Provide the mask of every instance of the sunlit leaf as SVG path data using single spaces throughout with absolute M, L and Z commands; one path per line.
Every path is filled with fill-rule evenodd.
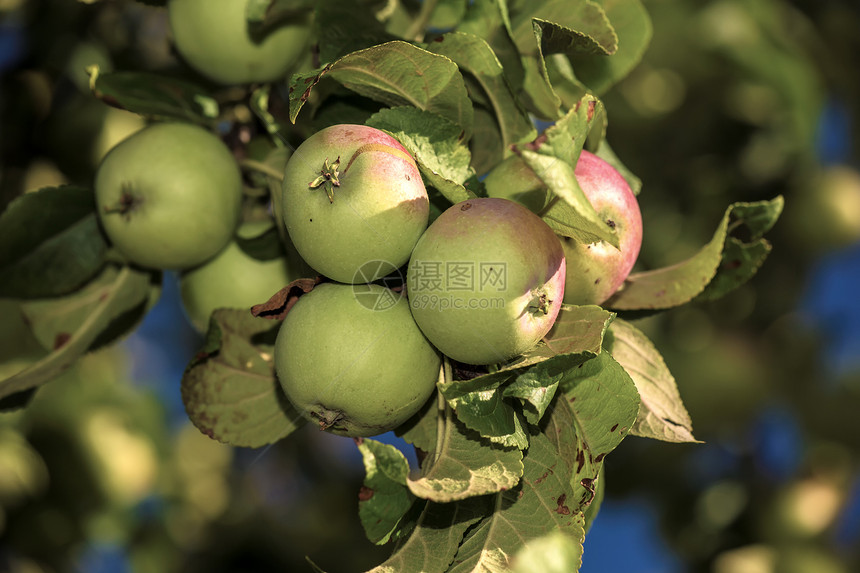
M 522 452 L 517 448 L 506 448 L 480 439 L 478 434 L 467 429 L 453 414 L 450 408 L 441 424 L 441 440 L 430 454 L 432 462 L 425 465 L 425 471 L 416 479 L 409 479 L 407 483 L 411 492 L 419 497 L 441 502 L 448 502 L 505 490 L 515 487 L 522 475 Z
M 448 57 L 458 65 L 461 70 L 475 77 L 491 103 L 501 131 L 503 149 L 507 150 L 510 145 L 531 140 L 536 136 L 536 131 L 525 111 L 515 97 L 505 78 L 502 65 L 486 41 L 477 36 L 460 32 L 451 32 L 440 37 L 426 46 L 428 50 Z
M 684 405 L 675 381 L 659 352 L 647 336 L 627 321 L 616 319 L 610 327 L 610 334 L 606 342 L 607 351 L 622 365 L 635 384 L 640 396 L 641 404 L 638 417 L 631 430 L 634 435 L 674 442 L 696 442 L 692 430 L 692 421 Z
M 462 185 L 474 173 L 469 165 L 471 157 L 468 149 L 462 139 L 463 133 L 457 125 L 434 113 L 409 106 L 382 109 L 371 117 L 365 124 L 388 132 L 400 142 L 416 160 L 423 177 L 453 204 L 475 196 Z
M 770 249 L 767 241 L 760 237 L 772 227 L 782 211 L 783 201 L 781 196 L 772 200 L 752 203 L 735 203 L 728 207 L 710 242 L 689 259 L 664 268 L 631 274 L 619 291 L 604 304 L 608 307 L 619 310 L 654 310 L 671 308 L 689 302 L 701 294 L 704 299 L 717 298 L 749 279 L 761 265 Z M 730 235 L 744 227 L 749 238 L 745 240 Z
M 350 53 L 314 72 L 294 75 L 290 85 L 290 118 L 294 123 L 300 110 L 309 97 L 314 86 L 325 76 L 331 77 L 352 91 L 392 107 L 409 105 L 441 115 L 459 126 L 464 131 L 464 139 L 468 140 L 472 130 L 473 115 L 472 104 L 468 97 L 463 79 L 456 64 L 449 59 L 402 41 L 394 41 Z

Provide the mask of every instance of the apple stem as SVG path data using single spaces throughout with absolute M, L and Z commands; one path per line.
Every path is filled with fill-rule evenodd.
M 140 199 L 132 192 L 132 188 L 130 184 L 124 183 L 122 186 L 122 191 L 118 202 L 112 206 L 108 205 L 104 206 L 104 213 L 117 213 L 128 219 L 131 213 L 137 206 L 140 202 Z
M 309 183 L 309 188 L 314 189 L 318 188 L 322 186 L 325 190 L 330 203 L 333 203 L 334 195 L 334 187 L 340 187 L 339 175 L 340 157 L 340 156 L 330 165 L 327 157 L 324 161 L 319 177 Z

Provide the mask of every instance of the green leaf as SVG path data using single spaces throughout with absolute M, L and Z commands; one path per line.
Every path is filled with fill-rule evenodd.
M 449 502 L 514 488 L 523 474 L 522 453 L 518 448 L 506 448 L 481 440 L 477 434 L 467 429 L 448 408 L 439 431 L 440 438 L 431 454 L 432 462 L 426 466 L 422 476 L 416 479 L 409 479 L 407 483 L 411 492 L 419 497 L 440 502 Z
M 249 107 L 261 122 L 268 133 L 271 137 L 271 141 L 278 147 L 285 147 L 285 142 L 283 138 L 280 134 L 283 130 L 275 117 L 269 110 L 271 84 L 264 84 L 253 91 L 249 99 Z
M 320 51 L 319 57 L 321 62 L 331 62 L 352 52 L 393 41 L 399 38 L 387 31 L 384 24 L 379 20 L 373 8 L 360 0 L 326 0 L 322 2 L 316 2 L 313 29 L 313 33 Z M 345 13 L 350 15 L 345 18 Z
M 524 109 L 516 99 L 504 75 L 504 71 L 500 62 L 486 41 L 477 36 L 460 32 L 451 32 L 440 37 L 426 46 L 428 50 L 448 57 L 458 65 L 461 70 L 475 77 L 491 103 L 500 127 L 503 149 L 507 150 L 510 145 L 530 141 L 538 134 Z
M 396 447 L 373 440 L 357 438 L 356 442 L 363 458 L 366 474 L 359 496 L 359 516 L 368 539 L 375 544 L 383 544 L 388 542 L 396 531 L 399 524 L 416 499 L 406 486 L 409 467 L 407 460 Z
M 584 0 L 573 6 L 565 0 L 545 0 L 540 2 L 529 3 L 526 11 L 518 14 L 514 19 L 514 37 L 522 54 L 525 77 L 522 96 L 528 109 L 543 119 L 554 121 L 561 115 L 561 106 L 569 108 L 587 92 L 586 88 L 575 76 L 565 55 L 578 53 L 599 54 L 604 57 L 617 51 L 617 37 L 601 7 L 593 2 Z
M 436 447 L 437 433 L 437 428 L 444 416 L 444 402 L 441 411 L 438 403 L 428 399 L 419 411 L 403 424 L 395 429 L 395 434 L 424 453 L 430 452 Z
M 581 0 L 577 2 L 566 0 L 533 0 L 528 3 L 526 12 L 512 14 L 513 37 L 522 55 L 536 55 L 538 48 L 534 31 L 537 26 L 543 31 L 539 40 L 542 54 L 564 53 L 569 54 L 581 53 L 612 54 L 618 49 L 618 38 L 604 11 L 599 4 L 590 0 Z
M 640 405 L 640 400 L 635 384 L 621 365 L 607 352 L 602 352 L 596 357 L 567 372 L 559 387 L 560 400 L 555 412 L 568 410 L 575 430 L 575 464 L 572 482 L 575 496 L 571 503 L 583 510 L 592 502 L 596 494 L 595 486 L 605 456 L 615 449 L 629 432 L 636 421 Z
M 472 130 L 473 112 L 463 79 L 456 64 L 446 57 L 437 55 L 403 41 L 393 41 L 348 54 L 314 72 L 294 75 L 291 80 L 290 91 L 290 118 L 293 123 L 313 88 L 324 76 L 330 76 L 347 88 L 359 94 L 392 107 L 409 105 L 441 115 L 459 126 L 464 133 L 464 140 L 468 140 Z
M 544 374 L 542 370 L 546 363 L 541 363 L 518 376 L 514 382 L 506 386 L 503 391 L 503 397 L 518 398 L 524 407 L 523 413 L 527 421 L 532 425 L 537 426 L 551 403 L 556 391 L 559 382 L 563 375 L 559 373 Z
M 602 139 L 598 148 L 593 152 L 612 165 L 622 176 L 626 180 L 634 194 L 638 196 L 641 191 L 643 181 L 638 177 L 623 164 L 609 144 L 606 139 Z
M 38 311 L 43 317 L 62 309 L 75 310 L 81 321 L 69 325 L 68 331 L 55 333 L 51 352 L 24 370 L 0 382 L 0 399 L 24 390 L 37 387 L 55 378 L 89 350 L 98 340 L 101 335 L 110 328 L 114 320 L 120 319 L 129 312 L 146 305 L 151 292 L 151 274 L 147 271 L 137 270 L 126 266 L 120 267 L 109 265 L 97 277 L 72 296 L 56 300 L 41 301 L 29 303 L 43 305 Z M 30 312 L 37 312 L 32 306 Z M 49 305 L 56 305 L 52 310 Z
M 588 88 L 578 80 L 567 56 L 563 54 L 552 54 L 543 58 L 542 71 L 545 75 L 545 81 L 560 101 L 562 109 L 568 109 L 576 105 L 579 100 L 589 92 Z
M 450 573 L 462 573 L 476 571 L 502 572 L 509 570 L 511 558 L 528 542 L 557 530 L 577 544 L 581 544 L 584 536 L 584 519 L 578 507 L 571 479 L 576 461 L 575 428 L 566 408 L 551 415 L 543 433 L 532 436 L 524 460 L 524 472 L 520 484 L 514 489 L 501 492 L 490 497 L 493 512 L 471 530 L 458 552 Z
M 633 435 L 673 442 L 697 442 L 692 433 L 692 421 L 683 403 L 676 383 L 659 352 L 647 336 L 627 321 L 616 319 L 610 327 L 610 334 L 606 340 L 606 349 L 623 367 L 635 384 L 641 399 L 641 404 L 638 416 L 631 430 Z
M 462 185 L 474 173 L 470 167 L 470 154 L 462 139 L 462 131 L 457 125 L 434 113 L 409 106 L 382 109 L 369 118 L 365 124 L 388 132 L 400 142 L 415 159 L 423 176 L 427 182 L 441 193 L 453 204 L 475 196 Z
M 697 301 L 706 301 L 718 299 L 745 283 L 757 273 L 772 249 L 770 243 L 762 239 L 752 243 L 745 243 L 733 237 L 729 237 L 724 246 L 721 263 L 714 278 L 696 298 Z
M 728 207 L 711 241 L 689 259 L 664 268 L 631 274 L 621 289 L 603 305 L 616 310 L 657 310 L 671 308 L 689 302 L 701 294 L 703 299 L 708 300 L 722 296 L 753 276 L 770 250 L 769 243 L 760 237 L 769 230 L 778 218 L 783 208 L 783 198 L 779 196 L 773 200 L 750 203 L 735 203 Z M 750 240 L 746 241 L 729 234 L 745 226 Z
M 575 573 L 581 568 L 583 549 L 582 544 L 559 531 L 554 531 L 529 541 L 513 556 L 511 573 Z
M 528 446 L 528 438 L 511 399 L 519 400 L 524 409 L 523 414 L 528 422 L 534 425 L 539 423 L 556 390 L 556 386 L 566 371 L 576 367 L 600 353 L 605 331 L 615 315 L 597 306 L 564 306 L 553 328 L 541 344 L 495 372 L 466 380 L 453 380 L 439 385 L 440 392 L 456 412 L 458 419 L 471 429 L 492 442 L 524 449 Z
M 305 421 L 286 398 L 274 374 L 273 357 L 274 341 L 280 324 L 261 318 L 256 318 L 246 311 L 231 309 L 216 309 L 212 315 L 204 347 L 188 366 L 181 381 L 181 394 L 189 418 L 201 432 L 216 440 L 235 446 L 258 447 L 275 442 L 294 431 Z
M 286 19 L 294 18 L 311 10 L 316 3 L 311 0 L 248 0 L 246 7 L 246 19 L 251 27 L 261 31 L 275 28 Z
M 519 52 L 513 40 L 509 15 L 506 1 L 498 0 L 474 0 L 469 2 L 465 17 L 458 27 L 457 31 L 478 36 L 487 42 L 503 67 L 506 78 L 514 92 L 518 92 L 523 84 L 524 73 Z
M 592 93 L 600 95 L 606 93 L 612 86 L 625 77 L 639 64 L 650 42 L 652 31 L 651 21 L 645 8 L 639 0 L 593 0 L 602 6 L 618 38 L 617 49 L 610 57 L 577 53 L 570 56 L 572 66 L 577 79 L 588 87 Z
M 471 154 L 471 166 L 476 173 L 483 175 L 487 173 L 500 162 L 502 161 L 505 154 L 505 150 L 502 145 L 502 138 L 500 128 L 494 113 L 490 110 L 479 105 L 474 105 L 474 130 L 469 143 Z
M 504 395 L 498 388 L 516 374 L 512 370 L 503 374 L 481 376 L 467 381 L 453 381 L 439 385 L 439 390 L 456 413 L 458 420 L 492 442 L 503 446 L 524 449 L 528 448 L 528 437 L 519 415 L 508 401 L 504 400 Z
M 109 105 L 145 116 L 176 119 L 193 122 L 210 128 L 215 124 L 220 112 L 218 103 L 211 94 L 199 85 L 186 80 L 148 72 L 123 71 L 100 73 L 98 66 L 90 66 L 87 70 L 90 76 L 90 89 L 95 96 Z
M 463 501 L 442 504 L 429 501 L 416 505 L 417 513 L 411 534 L 406 540 L 399 544 L 393 555 L 383 563 L 367 573 L 401 573 L 409 571 L 436 572 L 445 572 L 454 558 L 464 534 L 485 512 L 486 501 L 481 498 L 471 498 Z
M 605 335 L 610 325 L 615 318 L 615 314 L 595 305 L 563 305 L 554 325 L 544 340 L 545 346 L 536 348 L 536 356 L 547 357 L 563 354 L 581 354 L 586 359 L 591 358 L 600 353 Z
M 563 115 L 561 108 L 562 100 L 551 83 L 543 56 L 527 56 L 522 59 L 524 78 L 522 90 L 518 95 L 528 112 L 543 120 L 554 121 Z
M 20 309 L 28 324 L 32 333 L 45 350 L 52 351 L 63 345 L 68 339 L 71 333 L 78 329 L 87 319 L 97 299 L 103 292 L 91 285 L 68 295 L 56 297 L 21 301 Z M 119 337 L 133 330 L 159 298 L 161 290 L 161 273 L 152 271 L 150 275 L 150 287 L 146 296 L 140 299 L 137 304 L 116 315 L 92 342 L 87 350 L 93 351 L 114 341 Z M 92 283 L 111 282 L 110 276 L 100 276 Z
M 602 104 L 590 96 L 586 96 L 554 125 L 550 127 L 535 142 L 518 147 L 517 152 L 526 164 L 544 184 L 551 194 L 548 207 L 544 208 L 540 214 L 546 223 L 559 235 L 572 238 L 583 243 L 606 242 L 618 248 L 618 234 L 598 215 L 580 187 L 575 176 L 575 167 L 589 131 L 592 121 Z
M 0 216 L 0 280 L 0 297 L 21 298 L 49 297 L 67 294 L 81 287 L 105 266 L 108 244 L 98 225 L 94 195 L 91 189 L 72 186 L 63 186 L 43 189 L 22 195 L 13 200 Z
M 238 245 L 246 255 L 257 260 L 266 261 L 278 259 L 286 256 L 286 250 L 281 240 L 279 231 L 277 227 L 273 226 L 266 229 L 256 236 L 245 237 L 237 234 L 234 239 Z

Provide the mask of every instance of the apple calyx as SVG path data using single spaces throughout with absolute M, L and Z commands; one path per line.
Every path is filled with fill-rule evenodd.
M 546 292 L 541 292 L 539 293 L 535 293 L 527 308 L 531 314 L 541 314 L 545 315 L 549 313 L 550 308 L 552 301 L 549 300 Z
M 104 212 L 109 214 L 118 213 L 127 220 L 131 218 L 131 213 L 137 208 L 143 199 L 133 192 L 133 186 L 129 183 L 123 183 L 122 190 L 118 202 L 113 205 L 108 205 L 104 206 Z
M 333 203 L 334 195 L 334 187 L 339 187 L 340 183 L 339 178 L 340 174 L 339 169 L 341 159 L 339 155 L 336 160 L 330 165 L 327 157 L 324 161 L 323 167 L 320 171 L 320 175 L 316 179 L 309 183 L 309 188 L 316 189 L 322 186 L 325 190 L 330 203 Z
M 331 410 L 323 406 L 320 406 L 319 410 L 312 410 L 311 413 L 313 417 L 317 418 L 320 431 L 325 431 L 335 426 L 345 418 L 344 413 L 336 410 Z

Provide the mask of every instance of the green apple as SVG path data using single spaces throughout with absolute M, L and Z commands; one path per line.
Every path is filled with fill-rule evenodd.
M 398 141 L 381 130 L 361 125 L 340 124 L 323 129 L 306 139 L 295 151 L 287 162 L 283 190 L 284 222 L 290 237 L 301 257 L 320 274 L 343 283 L 367 283 L 382 277 L 407 263 L 413 247 L 427 226 L 429 218 L 429 199 L 414 159 Z
M 242 192 L 242 183 L 240 170 L 229 149 L 216 135 L 198 126 L 181 123 L 162 123 L 149 126 L 125 139 L 110 151 L 99 165 L 94 183 L 99 219 L 110 241 L 130 262 L 150 268 L 179 270 L 199 265 L 219 252 L 230 240 L 238 224 Z
M 408 297 L 414 318 L 431 343 L 451 358 L 469 364 L 485 364 L 500 363 L 517 356 L 535 346 L 554 324 L 562 303 L 565 275 L 565 258 L 559 239 L 542 219 L 518 203 L 502 198 L 477 198 L 455 204 L 442 213 L 428 228 L 414 248 L 407 272 Z
M 287 397 L 302 415 L 325 430 L 336 434 L 355 437 L 376 435 L 395 429 L 417 412 L 433 393 L 441 365 L 440 355 L 427 340 L 413 320 L 406 299 L 380 285 L 348 285 L 336 283 L 322 283 L 300 298 L 287 314 L 279 330 L 275 345 L 274 363 L 278 378 Z
M 616 231 L 619 241 L 619 249 L 605 242 L 584 244 L 567 237 L 560 237 L 565 255 L 567 268 L 566 272 L 564 302 L 568 304 L 602 304 L 619 289 L 631 271 L 638 257 L 642 241 L 642 221 L 638 202 L 628 183 L 612 165 L 596 155 L 583 150 L 575 167 L 575 175 L 581 189 L 600 217 Z M 541 213 L 552 198 L 552 193 L 519 156 L 510 156 L 488 174 L 485 183 L 488 196 L 507 198 L 521 203 L 536 213 Z
M 249 28 L 245 11 L 250 0 L 169 0 L 167 5 L 170 28 L 177 51 L 190 66 L 214 81 L 223 84 L 244 84 L 258 82 L 269 82 L 285 78 L 304 50 L 308 49 L 311 26 L 309 13 L 279 24 L 258 38 Z
M 209 261 L 180 275 L 180 291 L 183 308 L 191 323 L 198 332 L 205 333 L 212 313 L 216 308 L 238 308 L 247 309 L 268 299 L 295 279 L 312 277 L 314 273 L 295 253 L 267 260 L 260 260 L 245 252 L 235 239 Z M 257 237 L 272 227 L 271 221 L 242 224 L 236 234 L 242 238 Z

